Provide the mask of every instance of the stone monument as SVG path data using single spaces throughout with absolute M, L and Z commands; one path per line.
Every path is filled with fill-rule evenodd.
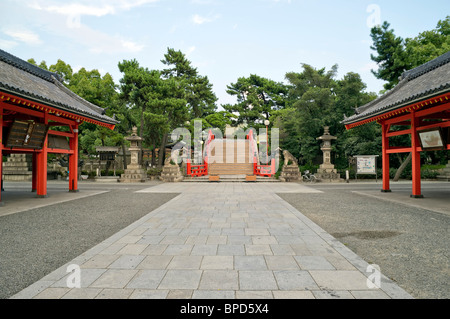
M 127 183 L 138 182 L 144 182 L 147 180 L 147 176 L 146 172 L 139 164 L 139 154 L 141 150 L 139 143 L 142 139 L 137 134 L 137 127 L 133 127 L 131 137 L 124 138 L 132 143 L 129 148 L 131 155 L 131 163 L 129 164 L 119 180 L 119 182 Z
M 284 161 L 284 165 L 283 165 L 281 174 L 279 179 L 283 182 L 294 182 L 299 180 L 300 176 L 300 172 L 297 159 L 288 151 L 284 149 L 283 153 Z
M 175 164 L 177 163 L 177 156 L 169 157 L 165 160 L 163 169 L 161 173 L 160 179 L 164 182 L 179 182 L 183 180 L 183 175 L 180 169 L 179 165 Z
M 30 155 L 22 154 L 12 154 L 8 157 L 7 162 L 3 162 L 3 170 L 2 172 L 4 181 L 32 181 L 32 163 Z
M 337 181 L 343 181 L 335 168 L 334 164 L 331 163 L 331 152 L 332 148 L 331 145 L 331 141 L 337 139 L 337 137 L 330 135 L 328 125 L 324 129 L 324 135 L 316 139 L 322 141 L 321 149 L 323 153 L 323 162 L 315 175 L 316 178 L 322 181 L 330 181 L 328 182 Z

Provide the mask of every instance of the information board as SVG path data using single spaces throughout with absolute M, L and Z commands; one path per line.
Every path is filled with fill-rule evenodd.
M 358 156 L 356 157 L 357 161 L 357 174 L 376 174 L 376 157 L 378 156 Z

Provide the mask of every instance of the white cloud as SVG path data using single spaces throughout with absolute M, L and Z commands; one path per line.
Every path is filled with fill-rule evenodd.
M 84 16 L 82 15 L 100 17 L 115 14 L 120 11 L 127 10 L 147 4 L 156 2 L 160 0 L 111 0 L 107 1 L 97 0 L 80 0 L 70 3 L 63 3 L 52 0 L 36 0 L 28 6 L 36 10 L 41 10 L 71 17 L 78 16 Z
M 219 15 L 215 15 L 211 17 L 204 17 L 197 14 L 195 14 L 192 18 L 191 20 L 194 24 L 201 25 L 205 23 L 213 22 L 214 21 L 220 17 Z
M 22 27 L 9 27 L 5 29 L 3 29 L 3 33 L 11 37 L 15 40 L 21 42 L 31 45 L 38 45 L 42 43 L 40 39 L 39 35 L 29 30 Z

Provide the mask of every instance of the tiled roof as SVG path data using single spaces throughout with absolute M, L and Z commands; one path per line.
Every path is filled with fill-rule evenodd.
M 355 114 L 349 117 L 344 119 L 343 124 L 353 124 L 379 115 L 384 114 L 403 107 L 435 96 L 450 92 L 450 51 L 441 56 L 414 69 L 404 72 L 400 79 L 399 84 L 382 96 L 367 104 L 356 109 Z
M 83 99 L 64 86 L 60 80 L 59 76 L 55 73 L 47 71 L 18 58 L 0 49 L 0 91 L 24 98 L 53 107 L 60 110 L 83 116 L 87 118 L 108 124 L 117 124 L 117 121 L 105 115 L 104 109 L 93 104 Z

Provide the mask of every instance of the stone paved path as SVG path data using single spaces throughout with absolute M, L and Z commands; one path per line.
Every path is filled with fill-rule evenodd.
M 293 298 L 412 298 L 407 293 L 387 278 L 382 275 L 380 288 L 369 289 L 367 279 L 375 274 L 367 263 L 279 197 L 275 193 L 320 193 L 320 191 L 299 184 L 277 183 L 179 183 L 175 184 L 163 184 L 139 191 L 145 201 L 145 193 L 181 193 L 177 197 L 83 254 L 17 294 L 12 298 L 118 298 L 155 298 L 160 299 L 183 298 L 218 299 Z M 81 288 L 69 288 L 67 284 L 75 284 L 79 272 Z M 80 271 L 70 271 L 69 265 L 80 266 Z

